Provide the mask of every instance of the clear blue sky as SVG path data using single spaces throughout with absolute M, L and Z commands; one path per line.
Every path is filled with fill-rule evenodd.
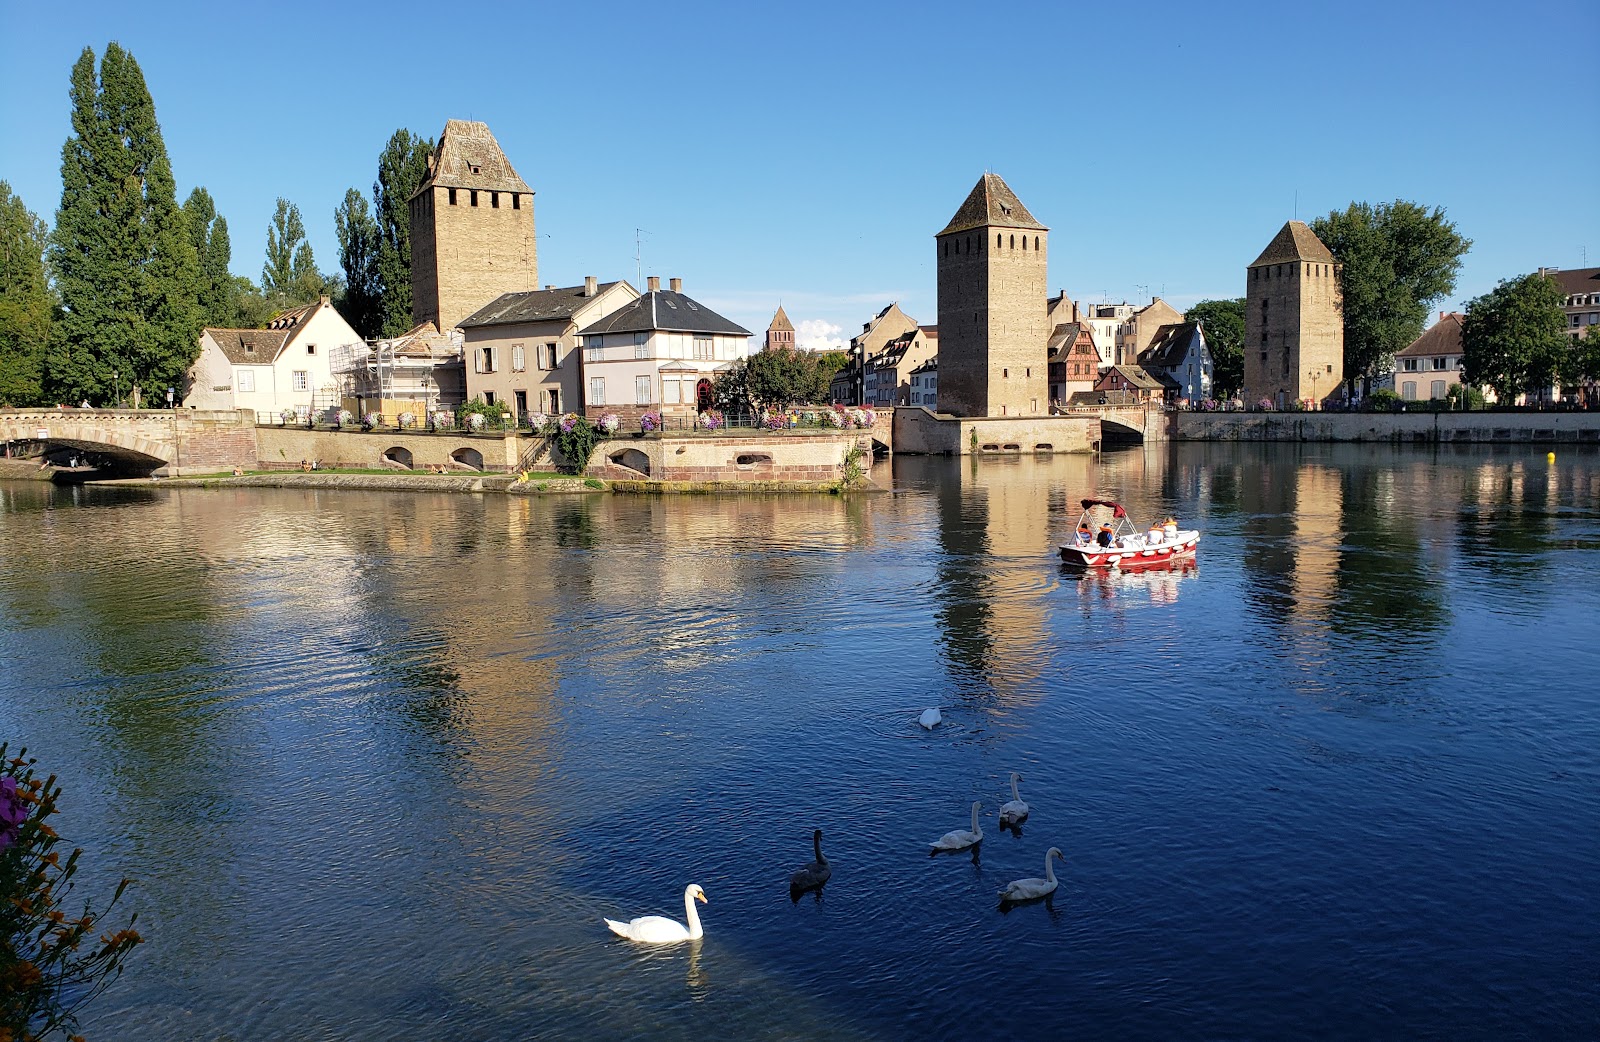
M 435 138 L 448 117 L 486 120 L 536 197 L 541 283 L 635 277 L 635 228 L 643 230 L 643 273 L 683 277 L 690 294 L 759 333 L 780 300 L 803 331 L 835 327 L 844 339 L 891 299 L 925 323 L 936 322 L 933 239 L 986 168 L 1001 174 L 1050 231 L 1050 286 L 1085 302 L 1161 295 L 1177 306 L 1244 292 L 1244 269 L 1287 218 L 1309 219 L 1357 200 L 1409 199 L 1443 207 L 1474 244 L 1449 307 L 1537 266 L 1600 265 L 1600 154 L 1592 109 L 1600 70 L 1600 7 L 1591 0 L 1516 3 L 982 4 L 968 2 L 757 4 L 380 4 L 46 3 L 0 0 L 7 62 L 0 66 L 0 175 L 47 222 L 59 204 L 59 154 L 68 130 L 68 75 L 80 50 L 117 40 L 138 58 L 152 91 L 181 193 L 204 184 L 229 222 L 235 272 L 259 279 L 268 222 L 278 195 L 300 205 L 320 268 L 338 268 L 332 213 L 350 185 L 369 195 L 379 150 L 398 126 Z

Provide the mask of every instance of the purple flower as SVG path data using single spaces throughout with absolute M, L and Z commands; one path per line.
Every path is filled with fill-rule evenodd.
M 7 776 L 0 780 L 0 849 L 4 849 L 16 840 L 19 827 L 27 818 L 29 811 L 28 805 L 17 795 L 17 784 L 14 778 Z

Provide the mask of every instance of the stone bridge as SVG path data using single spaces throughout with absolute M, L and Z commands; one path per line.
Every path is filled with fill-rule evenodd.
M 1169 433 L 1169 415 L 1160 403 L 1069 407 L 1061 410 L 1058 415 L 1093 417 L 1100 419 L 1103 441 L 1134 441 L 1143 442 L 1165 440 Z
M 83 453 L 97 463 L 124 472 L 175 475 L 216 472 L 236 467 L 254 467 L 258 458 L 254 414 L 248 411 L 56 409 L 0 411 L 0 440 L 9 450 L 40 444 L 48 451 L 70 450 Z

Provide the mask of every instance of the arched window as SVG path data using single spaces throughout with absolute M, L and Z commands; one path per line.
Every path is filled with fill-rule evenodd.
M 996 238 L 997 238 L 996 247 L 999 248 L 1003 245 L 1002 238 L 1002 234 L 998 232 Z
M 1025 234 L 1022 238 L 1022 247 L 1025 252 L 1028 248 L 1028 238 Z
M 1015 236 L 1013 235 L 1010 237 L 1009 248 L 1015 250 Z
M 1036 252 L 1040 248 L 1039 241 L 1039 237 L 1035 235 L 1034 240 L 1034 248 Z

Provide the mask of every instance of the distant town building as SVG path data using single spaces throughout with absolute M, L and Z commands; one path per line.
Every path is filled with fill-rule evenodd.
M 1194 402 L 1212 398 L 1214 365 L 1199 322 L 1178 322 L 1163 325 L 1156 332 L 1150 345 L 1140 353 L 1137 360 L 1139 365 L 1162 381 L 1172 392 L 1171 397 Z
M 1287 222 L 1256 260 L 1247 267 L 1246 336 L 1244 346 L 1244 397 L 1250 404 L 1265 399 L 1280 408 L 1290 403 L 1319 405 L 1338 394 L 1343 377 L 1343 327 L 1338 276 L 1340 268 L 1329 250 L 1303 221 Z
M 451 412 L 466 399 L 462 335 L 459 329 L 442 334 L 430 323 L 423 323 L 396 337 L 334 350 L 331 366 L 345 408 L 360 416 L 376 412 L 392 423 L 408 412 L 419 425 L 436 412 Z
M 1094 389 L 1100 404 L 1121 405 L 1138 405 L 1162 401 L 1166 396 L 1168 388 L 1159 377 L 1134 364 L 1124 364 L 1109 367 L 1096 383 Z
M 910 371 L 910 406 L 924 406 L 931 411 L 937 411 L 937 382 L 938 359 L 934 356 Z
M 867 357 L 865 380 L 866 404 L 877 406 L 910 405 L 910 372 L 937 354 L 937 334 L 930 338 L 922 326 L 915 326 L 890 341 L 880 351 Z
M 1555 268 L 1541 268 L 1538 273 L 1554 280 L 1560 287 L 1563 297 L 1563 310 L 1567 318 L 1568 335 L 1573 338 L 1597 335 L 1592 327 L 1600 326 L 1600 267 L 1576 269 L 1566 271 Z
M 1048 341 L 1049 386 L 1051 405 L 1057 407 L 1063 406 L 1071 400 L 1073 394 L 1092 390 L 1101 375 L 1100 359 L 1091 328 L 1083 321 L 1074 321 L 1056 325 Z
M 784 348 L 793 349 L 795 345 L 795 328 L 780 304 L 767 330 L 763 350 L 771 350 L 775 348 Z
M 591 275 L 582 285 L 502 294 L 458 323 L 465 341 L 467 398 L 482 397 L 487 403 L 505 402 L 519 421 L 532 414 L 554 415 L 582 409 L 584 373 L 577 354 L 579 330 L 614 313 L 640 296 L 626 280 L 601 283 Z
M 940 409 L 959 416 L 1018 416 L 1043 414 L 1048 408 L 1047 359 L 1046 263 L 1049 229 L 1036 220 L 999 175 L 985 173 L 935 240 L 940 337 Z
M 1464 314 L 1441 311 L 1438 321 L 1409 345 L 1395 354 L 1394 389 L 1404 401 L 1447 400 L 1450 388 L 1460 383 L 1464 360 L 1462 333 Z
M 314 411 L 340 406 L 340 398 L 331 363 L 337 349 L 349 350 L 365 346 L 361 338 L 323 295 L 318 302 L 287 310 L 274 317 L 265 329 L 204 328 L 200 334 L 200 355 L 187 371 L 181 403 L 199 410 L 252 410 L 262 419 L 276 422 L 287 409 L 302 421 Z
M 431 322 L 443 332 L 454 328 L 458 322 L 505 293 L 538 289 L 534 193 L 513 169 L 486 123 L 449 119 L 429 160 L 426 176 L 410 200 L 413 319 L 418 324 Z
M 1158 297 L 1154 297 L 1150 304 L 1135 309 L 1123 321 L 1118 328 L 1115 352 L 1117 364 L 1135 363 L 1140 355 L 1150 346 L 1162 326 L 1183 322 L 1185 316 Z
M 584 409 L 591 418 L 615 412 L 632 426 L 645 411 L 688 417 L 713 407 L 712 380 L 718 371 L 725 370 L 748 354 L 750 332 L 682 293 L 682 280 L 673 277 L 669 290 L 661 290 L 659 277 L 651 276 L 646 293 L 578 331 L 583 347 Z
M 1091 332 L 1094 337 L 1102 368 L 1115 364 L 1121 364 L 1123 360 L 1117 356 L 1116 348 L 1123 325 L 1137 309 L 1134 305 L 1124 302 L 1115 304 L 1109 303 L 1084 305 L 1080 309 L 1081 315 L 1080 319 Z
M 918 324 L 898 306 L 898 302 L 893 302 L 879 311 L 872 319 L 864 323 L 861 332 L 851 340 L 848 348 L 849 362 L 834 375 L 830 383 L 830 399 L 832 403 L 844 405 L 863 405 L 868 399 L 866 392 L 866 379 L 871 369 L 870 359 L 882 352 L 889 343 L 919 328 Z

